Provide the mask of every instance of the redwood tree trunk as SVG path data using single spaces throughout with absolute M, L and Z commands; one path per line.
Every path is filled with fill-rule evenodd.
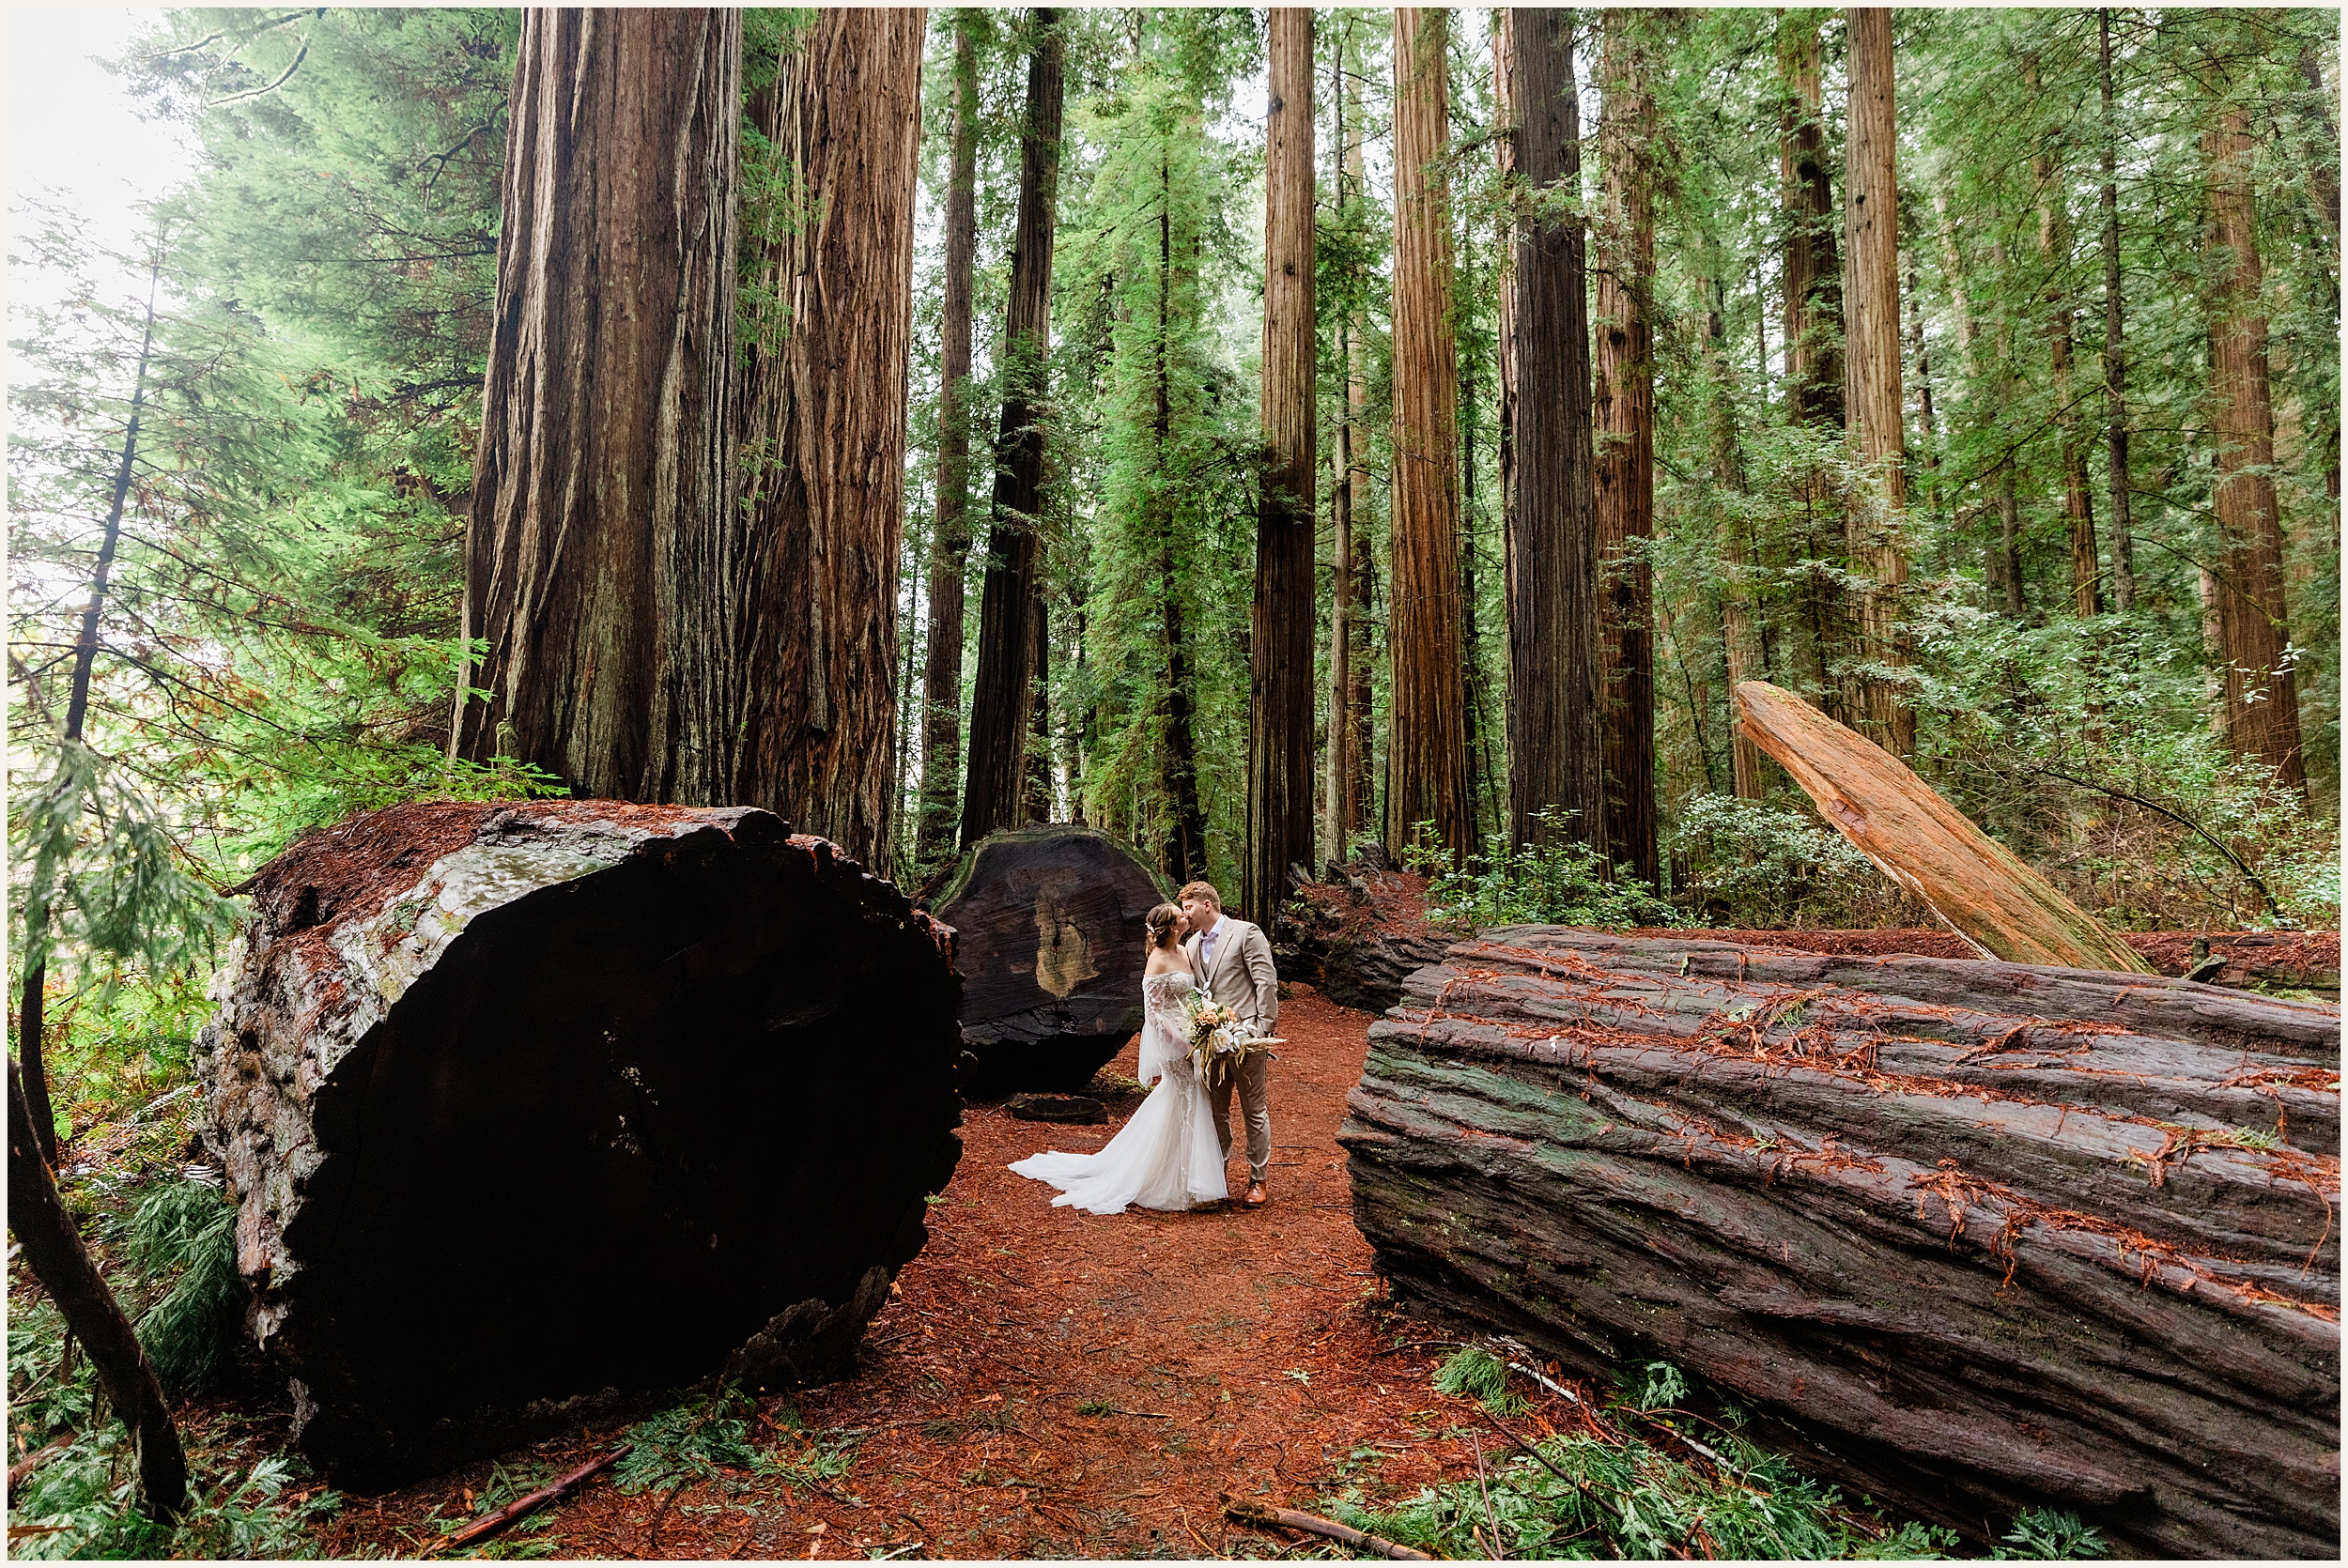
M 1824 124 L 1822 50 L 1818 34 L 1819 12 L 1793 11 L 1780 24 L 1779 59 L 1788 96 L 1782 124 L 1780 155 L 1786 204 L 1784 269 L 1784 321 L 1789 410 L 1798 422 L 1837 424 L 1843 422 L 1842 285 L 1835 235 L 1830 162 Z
M 2202 141 L 2209 170 L 2212 271 L 2218 279 L 2211 302 L 2212 423 L 2217 445 L 2215 505 L 2225 545 L 2226 565 L 2217 588 L 2224 650 L 2227 733 L 2233 752 L 2268 762 L 2285 786 L 2305 792 L 2306 779 L 2294 675 L 2286 658 L 2289 636 L 2278 498 L 2272 476 L 2274 444 L 2266 321 L 2259 300 L 2263 269 L 2257 245 L 2251 178 L 2252 138 L 2246 111 L 2228 106 Z
M 1332 865 L 1342 860 L 1360 819 L 1354 729 L 1350 720 L 1350 694 L 1353 664 L 1355 461 L 1360 410 L 1354 362 L 1360 351 L 1360 331 L 1350 311 L 1339 323 L 1338 361 L 1347 371 L 1347 404 L 1338 426 L 1332 494 L 1332 585 L 1323 787 L 1324 861 Z M 1339 21 L 1340 41 L 1333 60 L 1332 96 L 1338 169 L 1336 184 L 1340 214 L 1349 210 L 1359 177 L 1359 155 L 1347 122 L 1345 83 L 1349 62 L 1344 43 L 1351 21 Z
M 1259 509 L 1253 619 L 1246 845 L 1241 903 L 1243 916 L 1269 930 L 1284 897 L 1290 865 L 1310 862 L 1313 841 L 1313 688 L 1315 456 L 1317 393 L 1313 132 L 1313 13 L 1309 8 L 1275 7 L 1269 11 L 1270 92 L 1267 123 L 1264 314 L 1261 384 L 1265 464 Z
M 2124 363 L 2119 214 L 2116 177 L 2118 141 L 2110 41 L 2111 10 L 2108 8 L 2098 10 L 2100 85 L 2102 116 L 2100 204 L 2103 216 L 2102 249 L 2106 322 L 2104 363 L 2107 423 L 2109 546 L 2113 607 L 2124 615 L 2134 608 L 2135 592 L 2130 506 L 2127 411 L 2124 393 Z
M 1398 855 L 1425 822 L 1432 823 L 1433 846 L 1459 856 L 1472 848 L 1471 805 L 1467 791 L 1464 683 L 1460 640 L 1458 558 L 1459 509 L 1456 426 L 1459 377 L 1452 312 L 1452 252 L 1448 184 L 1441 161 L 1447 153 L 1447 13 L 1438 9 L 1398 8 L 1394 14 L 1396 238 L 1393 276 L 1394 453 L 1389 652 L 1392 661 L 1386 830 L 1388 851 Z
M 1655 144 L 1652 100 L 1641 83 L 1632 11 L 1610 8 L 1603 13 L 1601 151 L 1609 265 L 1599 269 L 1596 288 L 1594 427 L 1595 518 L 1600 581 L 1607 834 L 1610 858 L 1652 886 L 1661 885 L 1658 862 L 1651 569 L 1645 553 L 1654 518 L 1654 394 L 1652 332 L 1645 306 L 1656 263 L 1649 160 Z
M 1715 402 L 1712 436 L 1715 480 L 1737 500 L 1720 507 L 1715 533 L 1720 555 L 1722 642 L 1730 690 L 1748 680 L 1765 678 L 1765 665 L 1750 574 L 1753 563 L 1750 522 L 1739 504 L 1746 500 L 1747 484 L 1738 437 L 1737 411 L 1731 399 L 1734 383 L 1726 356 L 1725 285 L 1717 278 L 1711 281 L 1712 299 L 1706 328 L 1706 362 Z M 1740 724 L 1731 723 L 1732 789 L 1738 799 L 1758 800 L 1764 796 L 1763 753 Z
M 2043 154 L 2032 160 L 2033 173 L 2044 195 L 2040 209 L 2039 252 L 2049 271 L 2044 298 L 2047 308 L 2050 377 L 2053 390 L 2071 567 L 2073 614 L 2086 619 L 2101 613 L 2100 571 L 2080 423 L 2073 402 L 2074 313 L 2069 295 L 2070 226 L 2060 181 L 2063 176 L 2055 157 Z
M 953 131 L 946 225 L 935 533 L 928 587 L 929 628 L 923 685 L 922 784 L 917 856 L 925 867 L 939 864 L 953 852 L 960 762 L 960 691 L 964 653 L 965 568 L 970 542 L 968 455 L 970 410 L 966 403 L 972 355 L 972 295 L 976 236 L 975 204 L 978 87 L 975 44 L 968 21 L 958 14 L 955 23 Z
M 1510 838 L 1520 845 L 1537 835 L 1537 813 L 1554 807 L 1573 811 L 1572 836 L 1602 851 L 1607 842 L 1599 678 L 1598 561 L 1595 538 L 1584 243 L 1579 221 L 1551 211 L 1521 225 L 1515 242 L 1517 500 L 1507 571 L 1509 663 Z M 1519 125 L 1515 161 L 1525 191 L 1580 197 L 1579 130 L 1568 12 L 1517 7 L 1509 11 L 1512 100 Z
M 1063 32 L 1057 10 L 1036 7 L 1029 14 L 1035 36 L 1030 55 L 1015 246 L 1008 303 L 1003 399 L 981 607 L 981 631 L 961 829 L 965 850 L 997 828 L 1015 824 L 1021 817 L 1032 657 L 1033 618 L 1041 613 L 1038 518 L 1043 477 L 1043 434 L 1037 415 L 1047 379 L 1051 274 L 1063 98 Z
M 495 304 L 468 536 L 463 635 L 483 645 L 455 715 L 452 753 L 479 762 L 508 755 L 555 773 L 580 795 L 706 804 L 730 799 L 744 693 L 736 620 L 749 547 L 734 500 L 734 199 L 741 113 L 741 13 L 731 10 L 527 8 L 523 13 L 511 100 Z
M 824 8 L 773 87 L 751 103 L 751 115 L 804 193 L 808 211 L 791 232 L 766 240 L 750 271 L 784 315 L 749 346 L 742 407 L 743 508 L 751 530 L 750 592 L 745 624 L 747 709 L 733 803 L 760 806 L 835 843 L 880 874 L 888 874 L 897 679 L 897 583 L 902 536 L 913 234 L 924 12 L 919 8 Z
M 1884 8 L 1851 8 L 1847 13 L 1850 87 L 1846 151 L 1846 423 L 1854 454 L 1879 473 L 1879 491 L 1856 497 L 1846 513 L 1846 541 L 1853 569 L 1870 579 L 1858 597 L 1858 651 L 1872 668 L 1896 668 L 1908 663 L 1907 638 L 1899 622 L 1908 572 L 1902 530 L 1906 506 L 1903 393 L 1899 320 L 1895 164 L 1896 147 L 1891 11 Z M 1890 678 L 1871 673 L 1859 678 L 1856 694 L 1867 734 L 1895 755 L 1906 758 L 1914 751 L 1914 714 L 1904 692 Z

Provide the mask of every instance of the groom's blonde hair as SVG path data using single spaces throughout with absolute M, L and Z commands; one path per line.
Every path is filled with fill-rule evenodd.
M 1178 902 L 1188 902 L 1195 899 L 1205 902 L 1219 913 L 1223 908 L 1217 890 L 1210 884 L 1203 881 L 1194 881 L 1184 885 L 1177 895 Z

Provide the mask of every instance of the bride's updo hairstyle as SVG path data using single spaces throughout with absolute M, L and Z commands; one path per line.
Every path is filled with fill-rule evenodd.
M 1172 903 L 1162 903 L 1151 910 L 1145 919 L 1150 946 L 1153 949 L 1166 949 L 1174 946 L 1176 930 L 1182 916 L 1181 907 Z

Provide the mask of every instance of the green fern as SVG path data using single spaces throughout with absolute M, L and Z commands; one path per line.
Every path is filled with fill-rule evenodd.
M 1475 1398 L 1495 1415 L 1506 1416 L 1527 1407 L 1527 1399 L 1509 1386 L 1506 1363 L 1479 1347 L 1471 1346 L 1458 1351 L 1444 1361 L 1435 1375 L 1434 1386 L 1440 1392 Z

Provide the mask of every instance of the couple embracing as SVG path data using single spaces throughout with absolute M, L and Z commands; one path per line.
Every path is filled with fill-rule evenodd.
M 1008 1168 L 1062 1190 L 1053 1203 L 1112 1215 L 1131 1206 L 1158 1210 L 1187 1210 L 1228 1198 L 1229 1103 L 1236 1085 L 1245 1120 L 1250 1179 L 1243 1203 L 1250 1208 L 1263 1206 L 1271 1144 L 1266 1094 L 1267 1051 L 1247 1051 L 1230 1074 L 1209 1085 L 1191 1053 L 1194 1003 L 1210 1001 L 1228 1010 L 1252 1036 L 1269 1036 L 1278 1014 L 1277 980 L 1268 941 L 1259 927 L 1223 913 L 1216 890 L 1204 881 L 1183 886 L 1177 904 L 1159 904 L 1147 917 L 1148 954 L 1143 983 L 1144 1017 L 1138 1050 L 1137 1076 L 1154 1088 L 1123 1129 L 1096 1155 L 1043 1152 Z

